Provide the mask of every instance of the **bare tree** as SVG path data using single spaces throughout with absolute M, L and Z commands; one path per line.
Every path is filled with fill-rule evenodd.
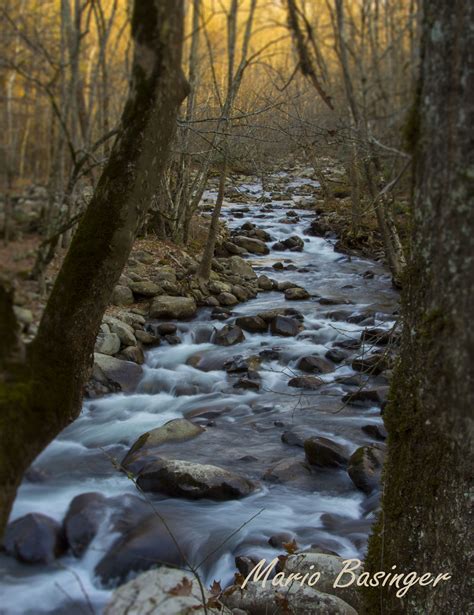
M 103 313 L 129 254 L 138 228 L 156 191 L 168 157 L 169 146 L 174 133 L 178 109 L 188 90 L 181 68 L 181 51 L 183 36 L 183 2 L 174 0 L 137 0 L 134 5 L 132 28 L 135 48 L 131 89 L 122 117 L 120 131 L 91 202 L 74 237 L 47 304 L 35 339 L 23 353 L 17 334 L 17 327 L 11 303 L 11 294 L 5 286 L 0 287 L 0 316 L 5 335 L 0 354 L 2 373 L 0 404 L 0 429 L 3 446 L 0 462 L 0 525 L 3 530 L 23 474 L 33 460 L 56 435 L 79 414 L 82 397 L 82 387 L 88 375 L 95 341 Z

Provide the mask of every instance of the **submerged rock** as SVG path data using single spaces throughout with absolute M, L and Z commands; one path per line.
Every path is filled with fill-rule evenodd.
M 48 564 L 65 553 L 67 545 L 61 525 L 53 519 L 41 513 L 30 513 L 10 523 L 6 528 L 3 543 L 6 553 L 25 563 L 34 564 Z
M 207 498 L 217 500 L 227 500 L 236 499 L 247 496 L 256 488 L 251 481 L 225 469 L 212 465 L 192 463 L 188 461 L 160 459 L 147 466 L 140 474 L 137 481 L 140 488 L 146 491 L 165 493 L 171 496 L 193 499 Z
M 161 565 L 184 566 L 185 562 L 181 553 L 172 537 L 159 516 L 151 513 L 145 518 L 137 519 L 138 523 L 117 540 L 113 544 L 105 556 L 100 560 L 95 569 L 95 573 L 102 583 L 109 586 L 118 582 L 124 582 L 132 572 L 142 572 Z M 170 528 L 174 532 L 178 528 Z
M 310 464 L 322 467 L 335 467 L 346 466 L 349 460 L 349 456 L 345 448 L 339 444 L 329 439 L 322 437 L 311 437 L 304 441 L 304 448 L 307 460 Z

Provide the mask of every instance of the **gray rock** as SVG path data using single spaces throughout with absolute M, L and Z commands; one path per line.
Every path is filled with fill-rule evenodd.
M 149 314 L 151 318 L 165 318 L 184 319 L 193 317 L 198 309 L 194 299 L 187 297 L 177 297 L 164 295 L 155 298 L 151 305 Z
M 156 449 L 161 445 L 167 443 L 175 443 L 187 441 L 199 435 L 205 431 L 202 427 L 195 424 L 183 418 L 170 420 L 161 427 L 149 431 L 141 435 L 132 446 L 122 461 L 122 466 L 135 472 L 139 472 L 150 459 L 156 456 Z
M 200 464 L 179 460 L 160 459 L 147 466 L 139 476 L 137 482 L 138 486 L 145 491 L 164 493 L 171 496 L 195 499 L 207 498 L 217 500 L 231 500 L 247 496 L 255 489 L 255 485 L 250 481 L 234 473 L 216 466 Z
M 162 292 L 162 288 L 156 283 L 149 280 L 141 280 L 135 281 L 131 281 L 129 285 L 134 295 L 142 297 L 153 297 L 157 295 Z
M 381 473 L 384 459 L 384 450 L 377 445 L 378 446 L 364 446 L 357 449 L 351 456 L 349 460 L 348 473 L 355 486 L 366 494 L 370 494 L 375 489 L 379 486 Z
M 134 301 L 133 294 L 130 288 L 126 286 L 120 284 L 115 286 L 112 294 L 111 303 L 118 306 L 123 306 L 132 304 Z
M 138 385 L 141 379 L 143 371 L 141 367 L 135 363 L 118 359 L 110 356 L 99 353 L 94 353 L 94 360 L 93 377 L 100 382 L 106 383 L 109 382 L 116 384 L 123 392 L 135 392 Z
M 128 346 L 120 351 L 119 358 L 136 363 L 141 366 L 145 361 L 144 351 L 138 346 L 134 345 L 132 346 Z
M 285 299 L 294 301 L 299 300 L 305 300 L 311 297 L 306 289 L 298 287 L 287 288 L 284 293 L 285 295 Z
M 10 523 L 6 528 L 3 543 L 6 553 L 23 562 L 33 564 L 49 564 L 64 553 L 67 546 L 61 525 L 53 519 L 40 513 L 30 513 Z
M 236 296 L 229 292 L 222 292 L 217 297 L 220 305 L 225 306 L 230 306 L 235 305 L 239 302 Z
M 105 608 L 104 615 L 203 615 L 205 610 L 199 607 L 203 604 L 203 596 L 196 578 L 191 573 L 163 566 L 158 569 L 145 572 L 114 591 L 109 603 Z M 215 615 L 219 610 L 207 607 L 208 615 Z M 205 589 L 204 600 L 208 600 L 209 594 Z M 184 586 L 184 591 L 178 591 Z
M 116 333 L 118 336 L 122 345 L 127 346 L 136 346 L 136 338 L 132 326 L 128 324 L 113 316 L 105 315 L 104 317 L 104 321 L 108 326 L 111 332 L 112 333 Z
M 334 369 L 333 365 L 325 359 L 319 356 L 315 355 L 310 355 L 312 356 L 303 357 L 299 360 L 297 364 L 297 368 L 303 371 L 310 373 L 321 373 L 323 374 L 332 372 Z
M 325 383 L 319 378 L 314 376 L 300 376 L 289 379 L 288 386 L 296 388 L 311 390 L 315 390 Z
M 90 543 L 95 536 L 106 511 L 107 503 L 106 499 L 102 494 L 93 492 L 81 494 L 75 497 L 71 502 L 63 522 L 64 532 L 68 543 L 73 553 L 77 557 L 81 557 L 87 549 Z
M 237 326 L 238 326 L 245 331 L 253 333 L 262 332 L 266 332 L 268 328 L 268 324 L 264 320 L 258 316 L 243 316 L 237 318 L 235 322 Z
M 225 260 L 227 266 L 231 273 L 245 279 L 253 280 L 257 279 L 257 275 L 249 263 L 239 256 L 233 256 Z
M 212 337 L 212 343 L 223 346 L 229 346 L 237 344 L 245 340 L 245 336 L 242 330 L 239 326 L 235 325 L 226 325 L 221 329 L 215 331 Z
M 269 580 L 264 588 L 261 582 L 252 582 L 247 584 L 243 590 L 238 586 L 232 586 L 225 593 L 223 599 L 226 606 L 230 608 L 240 608 L 252 615 L 269 615 L 275 613 L 282 613 L 282 605 L 285 605 L 285 615 L 357 615 L 357 611 L 347 603 L 336 596 L 318 591 L 312 587 L 295 583 L 291 584 L 287 587 L 273 587 Z
M 115 333 L 111 333 L 109 326 L 106 324 L 101 324 L 99 332 L 96 340 L 95 347 L 95 352 L 107 355 L 113 355 L 119 352 L 121 345 L 119 336 Z
M 277 335 L 288 337 L 292 336 L 296 336 L 303 328 L 300 322 L 294 318 L 287 316 L 277 316 L 270 322 L 270 330 L 272 334 Z
M 260 275 L 258 278 L 258 285 L 259 289 L 266 291 L 269 291 L 273 290 L 273 282 L 270 278 L 265 275 Z
M 349 456 L 345 448 L 339 444 L 323 437 L 311 437 L 304 441 L 304 448 L 307 460 L 310 464 L 322 467 L 335 467 L 346 466 L 348 462 Z
M 245 248 L 249 252 L 256 254 L 260 254 L 264 255 L 269 253 L 269 249 L 265 242 L 259 239 L 242 236 L 234 236 L 234 242 L 237 246 Z

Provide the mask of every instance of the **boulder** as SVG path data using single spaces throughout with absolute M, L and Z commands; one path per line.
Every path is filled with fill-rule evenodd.
M 100 326 L 98 335 L 96 340 L 95 347 L 95 352 L 100 353 L 106 355 L 113 355 L 119 352 L 121 345 L 120 338 L 116 333 L 112 333 L 108 325 L 104 323 Z
M 197 310 L 197 306 L 195 300 L 189 297 L 179 297 L 163 295 L 155 298 L 151 305 L 149 315 L 152 318 L 162 318 L 185 319 L 193 317 Z
M 245 248 L 247 251 L 251 253 L 264 255 L 269 253 L 269 249 L 265 242 L 261 240 L 256 238 L 252 238 L 244 236 L 235 236 L 234 239 L 234 243 L 238 246 Z
M 199 435 L 205 431 L 202 427 L 195 424 L 183 418 L 178 419 L 172 419 L 160 427 L 149 431 L 141 435 L 132 446 L 122 461 L 122 466 L 135 472 L 139 471 L 143 468 L 145 463 L 149 461 L 150 451 L 154 450 L 161 445 L 167 443 L 175 443 L 187 441 Z
M 107 500 L 102 494 L 93 492 L 77 495 L 71 502 L 63 522 L 64 533 L 73 554 L 77 557 L 81 557 L 87 549 L 90 543 L 95 536 L 105 514 L 107 505 Z
M 225 282 L 223 282 L 219 280 L 211 280 L 208 285 L 209 292 L 214 293 L 212 294 L 218 295 L 222 293 L 229 293 L 231 290 L 231 285 Z
M 347 603 L 337 596 L 321 592 L 312 587 L 298 583 L 290 583 L 287 587 L 272 586 L 271 581 L 267 581 L 264 588 L 261 582 L 250 581 L 243 590 L 239 585 L 229 587 L 224 594 L 222 600 L 227 607 L 232 609 L 239 608 L 252 615 L 269 615 L 275 613 L 283 613 L 290 615 L 357 615 L 357 611 Z
M 161 293 L 162 289 L 159 285 L 154 282 L 150 280 L 142 280 L 132 281 L 129 284 L 129 285 L 134 295 L 141 297 L 153 297 Z
M 325 383 L 319 378 L 314 376 L 299 376 L 290 379 L 287 386 L 309 390 L 315 390 Z
M 245 279 L 253 280 L 257 279 L 257 275 L 249 263 L 245 261 L 242 257 L 238 256 L 233 256 L 231 257 L 225 260 L 225 261 L 231 273 L 237 276 L 241 277 Z
M 332 348 L 327 351 L 325 355 L 326 358 L 334 363 L 340 363 L 344 361 L 348 356 L 348 353 L 336 348 Z
M 345 448 L 339 444 L 329 439 L 322 437 L 311 437 L 304 441 L 304 448 L 307 460 L 310 464 L 322 467 L 337 467 L 346 466 L 349 460 L 349 456 Z
M 167 323 L 160 323 L 156 328 L 157 331 L 160 336 L 172 335 L 176 333 L 178 329 L 177 325 L 175 323 L 169 322 L 165 322 Z
M 310 373 L 319 373 L 323 374 L 332 372 L 334 369 L 333 365 L 325 359 L 319 356 L 315 355 L 303 357 L 297 362 L 297 368 L 303 371 Z
M 285 574 L 298 573 L 303 574 L 311 570 L 319 571 L 320 577 L 316 586 L 319 591 L 337 596 L 355 609 L 360 609 L 361 603 L 358 587 L 355 582 L 347 587 L 333 587 L 335 579 L 344 568 L 345 562 L 344 558 L 333 555 L 321 553 L 316 553 L 307 551 L 289 555 L 283 565 Z M 359 577 L 358 571 L 354 571 L 355 578 Z
M 384 457 L 384 450 L 377 445 L 378 446 L 364 446 L 357 449 L 351 456 L 349 460 L 348 473 L 355 486 L 366 494 L 370 494 L 373 490 L 379 486 Z
M 247 289 L 239 285 L 234 284 L 231 289 L 232 294 L 236 297 L 238 301 L 242 302 L 247 300 L 251 295 L 250 290 Z
M 374 439 L 382 441 L 386 440 L 388 434 L 384 426 L 376 424 L 368 424 L 361 427 L 362 431 L 370 437 Z
M 108 326 L 111 333 L 117 334 L 119 338 L 122 345 L 127 346 L 132 346 L 136 345 L 136 338 L 132 326 L 124 322 L 117 318 L 112 316 L 106 315 L 104 317 L 104 321 Z
M 351 365 L 353 370 L 374 375 L 378 375 L 382 372 L 389 367 L 387 359 L 384 354 L 372 354 L 370 355 L 366 355 L 362 357 L 359 357 L 353 360 Z
M 291 446 L 297 446 L 303 448 L 304 446 L 304 439 L 301 435 L 296 432 L 292 430 L 288 430 L 282 433 L 281 438 L 282 442 Z
M 137 482 L 138 486 L 145 491 L 164 493 L 173 497 L 182 497 L 190 499 L 196 499 L 207 498 L 217 500 L 228 500 L 237 499 L 248 495 L 255 489 L 255 485 L 250 481 L 234 473 L 216 466 L 193 463 L 188 461 L 163 459 L 159 459 L 146 467 L 139 476 Z
M 245 336 L 242 330 L 239 326 L 235 325 L 226 325 L 221 329 L 215 331 L 212 337 L 212 343 L 223 346 L 229 346 L 237 344 L 242 342 L 245 340 Z
M 294 459 L 283 459 L 271 468 L 264 474 L 263 479 L 270 482 L 279 483 L 295 482 L 310 475 L 310 470 L 302 461 Z
M 270 291 L 273 290 L 273 282 L 268 276 L 264 275 L 260 275 L 258 278 L 258 285 L 259 289 L 266 291 Z
M 268 328 L 268 324 L 259 316 L 243 316 L 236 319 L 235 324 L 245 331 L 252 333 L 262 332 L 266 332 Z
M 288 337 L 295 336 L 304 328 L 299 321 L 292 317 L 284 316 L 277 316 L 270 322 L 270 330 L 273 335 L 278 335 Z
M 106 554 L 98 563 L 95 568 L 95 573 L 104 585 L 109 586 L 124 582 L 131 573 L 142 572 L 161 564 L 176 566 L 184 566 L 183 558 L 176 544 L 159 516 L 152 513 L 145 517 L 138 518 L 136 524 L 126 531 L 124 535 L 117 539 Z
M 48 564 L 65 553 L 67 545 L 61 525 L 53 519 L 43 514 L 37 513 L 30 513 L 8 524 L 3 541 L 3 545 L 6 553 L 25 563 L 34 564 Z
M 199 585 L 193 574 L 189 572 L 163 566 L 158 569 L 145 572 L 114 591 L 109 603 L 105 608 L 104 615 L 202 615 L 206 612 L 200 607 L 203 603 L 203 596 Z M 207 607 L 207 614 L 216 615 L 220 610 Z M 208 600 L 209 596 L 208 592 L 204 589 L 204 600 Z
M 230 373 L 243 373 L 251 371 L 257 371 L 260 366 L 261 361 L 260 357 L 256 355 L 252 355 L 245 358 L 240 355 L 238 355 L 226 361 L 223 365 L 224 370 Z
M 135 345 L 133 346 L 128 346 L 121 351 L 119 355 L 119 358 L 129 361 L 137 363 L 138 365 L 142 365 L 145 361 L 144 353 L 141 347 Z
M 115 286 L 112 294 L 111 301 L 112 304 L 118 306 L 123 306 L 132 304 L 134 301 L 133 294 L 131 290 L 128 286 L 120 285 L 120 284 Z
M 361 405 L 372 404 L 381 405 L 386 401 L 389 389 L 389 386 L 381 386 L 372 389 L 362 388 L 354 392 L 347 393 L 343 396 L 342 401 L 351 405 Z
M 142 377 L 143 370 L 140 366 L 133 362 L 122 360 L 106 355 L 99 353 L 94 353 L 94 358 L 93 377 L 100 382 L 105 383 L 112 383 L 125 392 L 135 392 L 138 385 Z
M 239 301 L 235 295 L 229 292 L 221 292 L 217 297 L 220 305 L 225 306 L 231 306 L 236 305 Z
M 148 331 L 136 330 L 135 332 L 135 336 L 139 343 L 145 346 L 157 346 L 161 344 L 160 339 Z
M 306 289 L 299 287 L 292 287 L 284 290 L 285 300 L 305 300 L 311 297 Z
M 288 250 L 298 252 L 302 251 L 304 246 L 304 240 L 297 236 L 292 236 L 283 240 L 278 242 L 271 247 L 275 250 Z

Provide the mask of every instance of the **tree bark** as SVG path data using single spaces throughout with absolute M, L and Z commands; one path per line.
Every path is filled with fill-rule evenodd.
M 187 83 L 181 71 L 181 54 L 183 35 L 183 0 L 136 0 L 134 7 L 132 29 L 135 47 L 131 90 L 122 116 L 120 132 L 91 202 L 81 221 L 56 281 L 42 318 L 36 338 L 28 349 L 26 361 L 17 361 L 18 353 L 2 361 L 6 367 L 0 385 L 0 430 L 3 449 L 0 458 L 0 535 L 7 520 L 22 475 L 34 459 L 56 435 L 79 414 L 82 398 L 82 388 L 91 367 L 94 344 L 104 311 L 130 252 L 139 225 L 157 188 L 168 157 L 169 147 L 174 133 L 178 109 L 188 90 Z M 10 319 L 12 312 L 8 308 L 9 295 L 4 293 L 4 312 Z
M 474 247 L 474 151 L 472 141 L 472 124 L 474 113 L 474 4 L 465 0 L 424 0 L 422 55 L 422 76 L 418 101 L 417 146 L 415 154 L 414 234 L 413 251 L 408 270 L 404 295 L 404 331 L 400 361 L 394 376 L 390 402 L 384 415 L 389 435 L 382 510 L 370 541 L 366 567 L 368 571 L 391 571 L 394 564 L 398 572 L 449 573 L 452 578 L 433 587 L 414 586 L 401 600 L 390 587 L 366 589 L 367 613 L 388 614 L 471 613 L 470 538 L 473 517 L 468 495 L 472 486 L 473 451 L 474 363 L 473 305 L 474 277 L 472 258 Z

